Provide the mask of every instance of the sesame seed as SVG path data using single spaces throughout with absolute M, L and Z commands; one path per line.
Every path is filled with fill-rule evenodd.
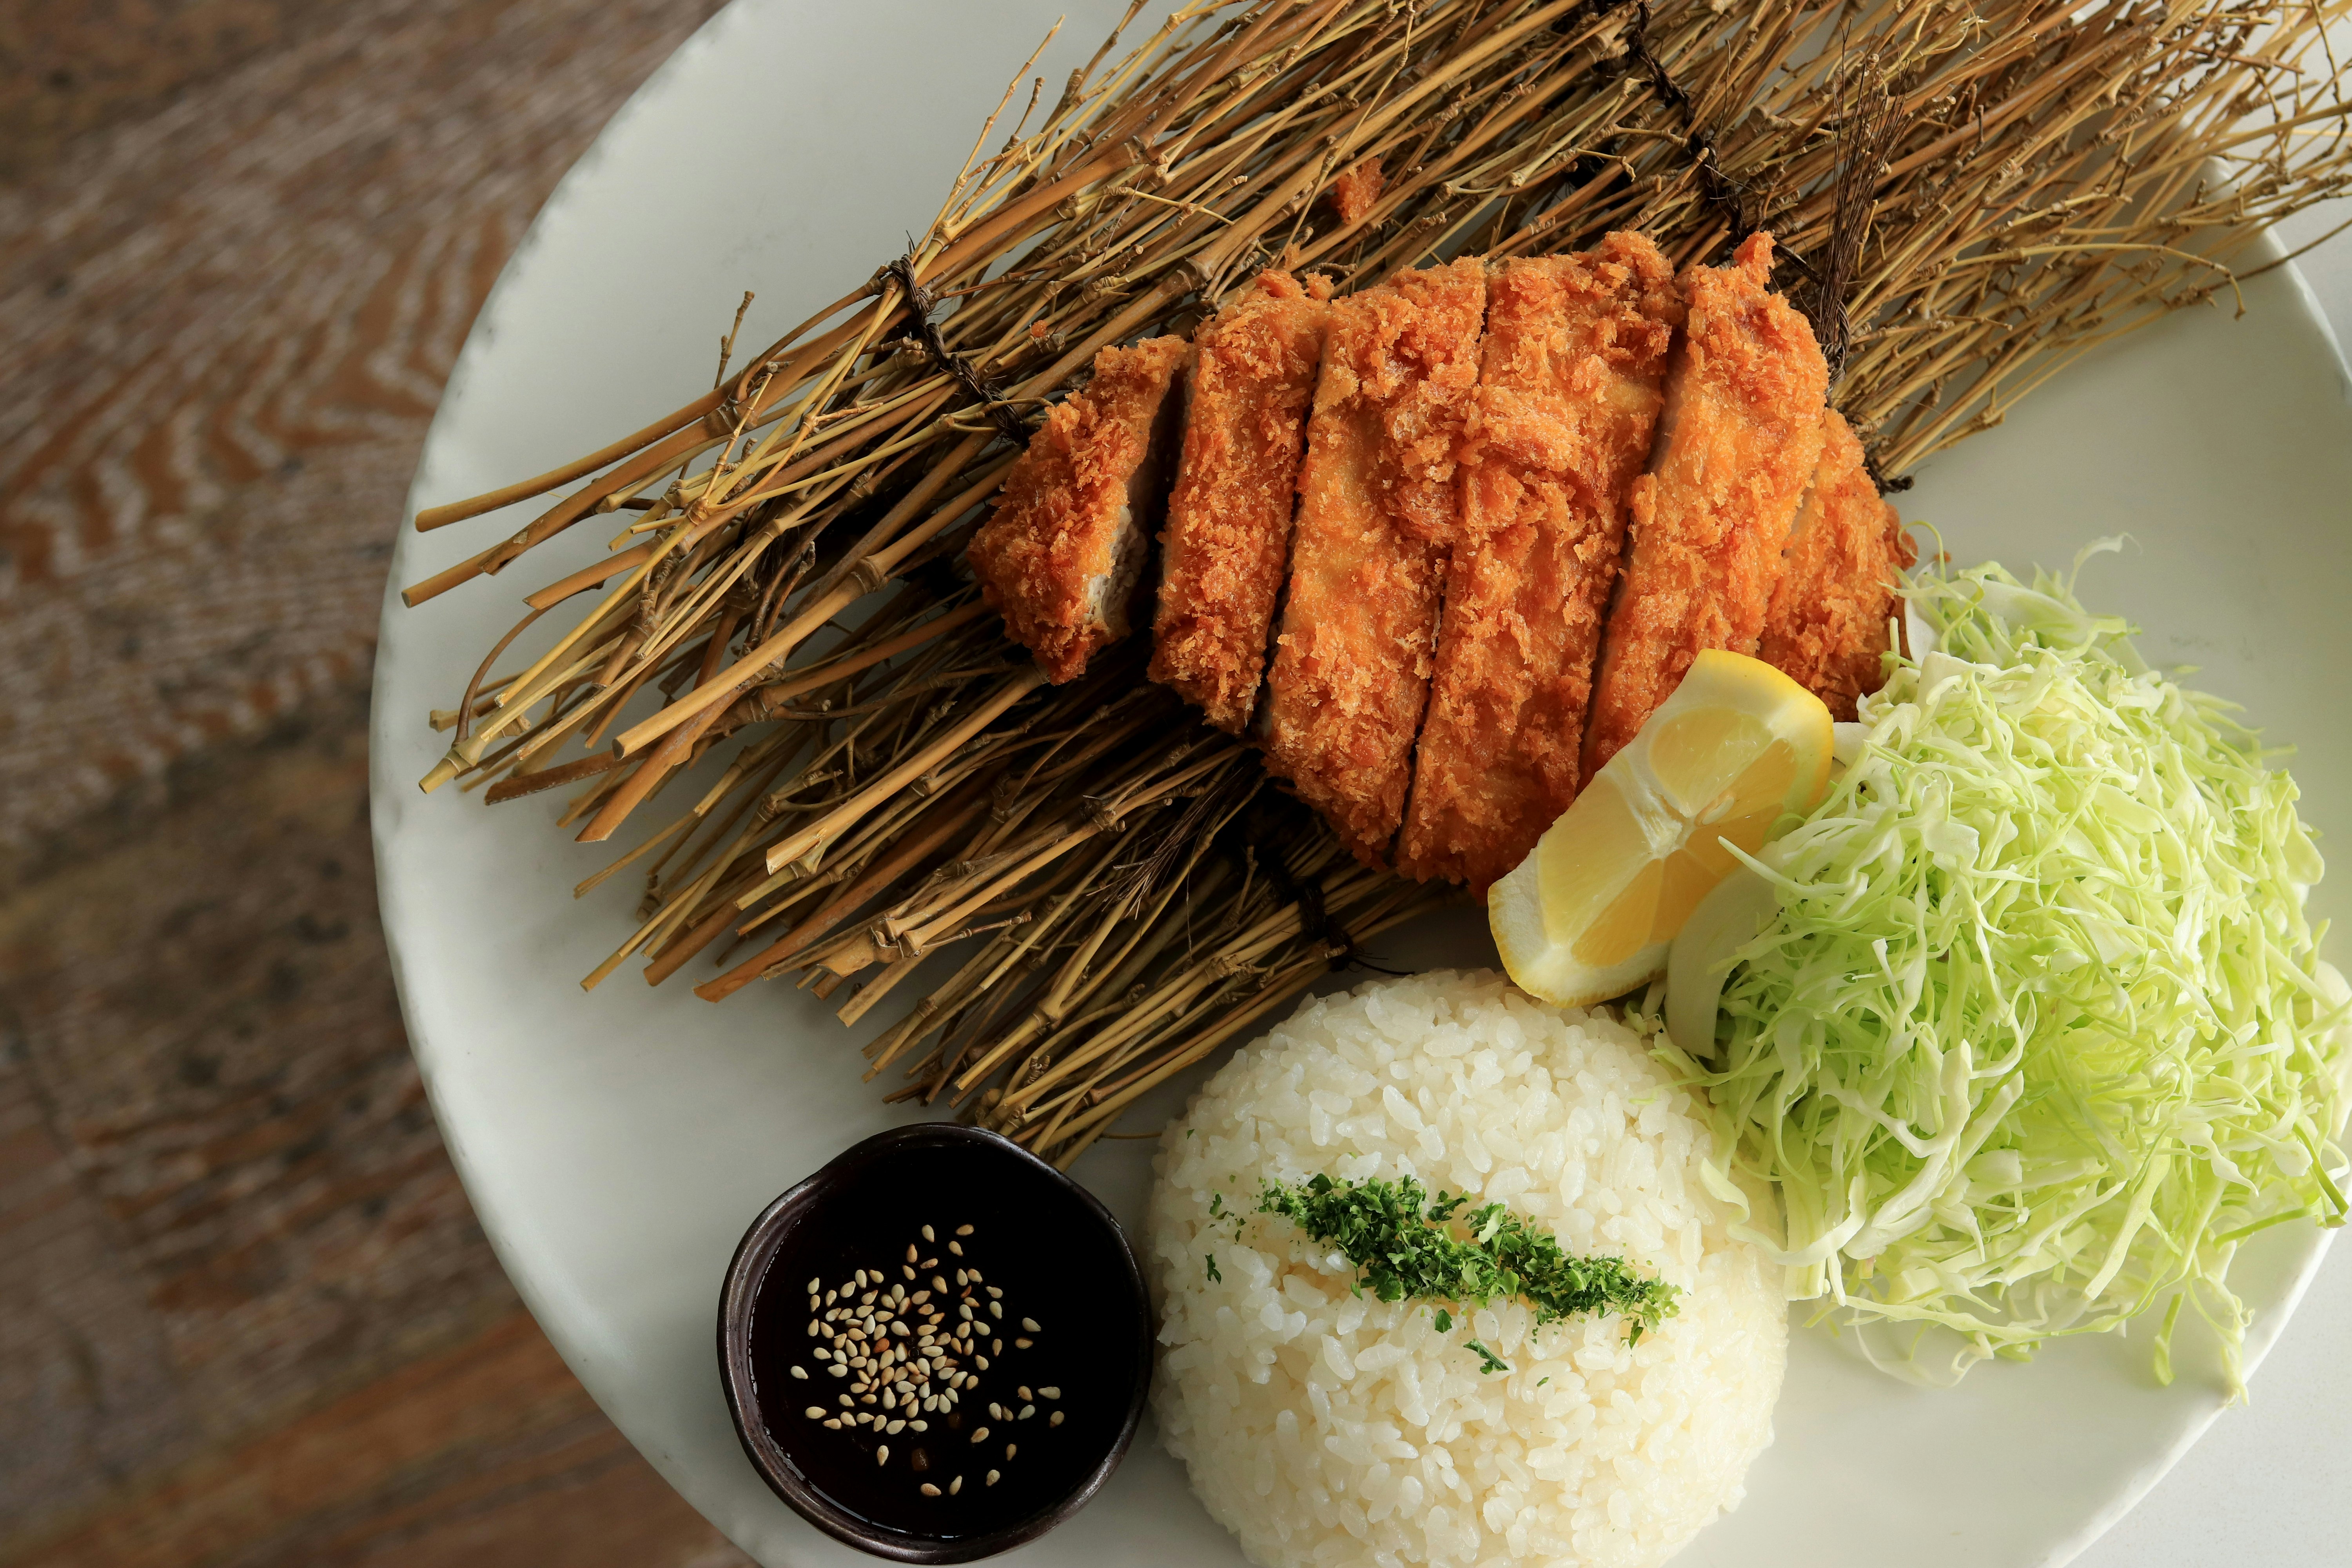
M 927 1482 L 921 1484 L 919 1489 L 922 1495 L 929 1497 L 937 1497 L 940 1495 L 940 1489 L 935 1485 Z
M 862 1268 L 855 1271 L 853 1289 L 862 1290 L 866 1283 L 866 1273 Z
M 896 1435 L 906 1427 L 907 1424 L 904 1420 L 895 1419 L 887 1423 L 884 1429 L 888 1435 Z
M 982 1282 L 983 1277 L 982 1273 L 975 1266 L 969 1269 L 971 1280 L 976 1283 Z
M 844 1423 L 838 1419 L 828 1419 L 823 1423 L 824 1426 L 828 1429 L 840 1430 Z
M 844 1394 L 839 1397 L 839 1403 L 845 1407 L 850 1406 L 855 1403 L 849 1394 Z
M 810 1337 L 818 1337 L 821 1331 L 821 1325 L 814 1321 L 808 1325 L 807 1333 Z
M 1024 1317 L 1021 1321 L 1024 1328 L 1033 1333 L 1040 1331 L 1040 1324 L 1033 1319 Z
M 1001 1298 L 1003 1294 L 1002 1289 L 989 1285 L 986 1289 L 986 1293 L 992 1298 Z
M 968 1224 L 958 1227 L 956 1236 L 962 1237 L 972 1235 L 975 1227 L 971 1225 Z
M 931 1226 L 926 1225 L 920 1227 L 920 1234 L 925 1242 L 930 1242 L 936 1238 Z
M 989 1413 L 992 1418 L 1002 1420 L 1007 1418 L 1004 1410 L 997 1402 L 992 1401 L 988 1406 Z
M 877 1447 L 877 1466 L 886 1464 L 890 1451 L 886 1444 Z
M 826 1414 L 823 1406 L 812 1405 L 805 1408 L 804 1414 L 809 1419 L 824 1419 Z
M 1002 1301 L 992 1300 L 988 1303 L 988 1310 L 992 1316 L 998 1319 L 1002 1319 L 1003 1315 Z M 1029 1325 L 1034 1328 L 1034 1324 Z
M 960 1257 L 963 1256 L 962 1249 L 959 1242 L 951 1241 L 948 1245 L 949 1251 L 953 1255 Z
M 920 1419 L 915 1419 L 905 1424 L 911 1429 L 919 1433 L 927 1431 L 928 1424 Z
M 919 1249 L 910 1243 L 906 1249 L 906 1260 L 909 1262 L 915 1261 L 919 1255 Z
M 976 1429 L 971 1437 L 971 1441 L 976 1445 L 985 1440 L 990 1436 L 990 1428 L 983 1426 Z
M 1034 1405 L 1024 1405 L 1019 1413 L 1019 1419 L 1026 1419 L 1034 1415 L 1035 1409 Z
M 962 1479 L 961 1474 L 952 1479 L 948 1489 L 950 1495 L 959 1492 L 962 1482 Z
M 1034 1342 L 1024 1337 L 1018 1337 L 1013 1342 L 1015 1348 L 1024 1350 L 1031 1348 Z
M 944 1278 L 935 1275 L 932 1281 L 934 1289 L 943 1295 L 949 1288 Z
M 903 1272 L 906 1279 L 911 1280 L 917 1278 L 916 1269 L 910 1265 L 903 1266 Z
M 975 1355 L 973 1359 L 977 1367 L 982 1371 L 987 1371 L 990 1365 L 989 1358 L 984 1355 Z M 1001 1343 L 999 1347 L 1001 1352 Z
M 824 1302 L 829 1307 L 833 1306 L 839 1297 L 837 1291 L 828 1289 L 824 1296 Z
M 836 1362 L 829 1366 L 827 1370 L 835 1377 L 841 1377 L 846 1375 L 848 1369 L 846 1365 Z
M 1049 1426 L 1059 1426 L 1064 1421 L 1064 1412 L 1056 1410 L 1051 1413 L 1049 1419 Z
M 1000 1472 L 992 1469 L 987 1472 L 985 1479 L 985 1485 L 993 1486 L 1000 1478 Z
M 1038 1390 L 1039 1394 L 1048 1400 L 1059 1400 L 1061 1392 L 1057 1385 L 1041 1385 Z
M 992 1353 L 1001 1356 L 1003 1351 L 1003 1342 L 1002 1339 L 992 1341 Z
M 1005 1457 L 1008 1462 L 1017 1455 L 1017 1445 L 1007 1443 Z

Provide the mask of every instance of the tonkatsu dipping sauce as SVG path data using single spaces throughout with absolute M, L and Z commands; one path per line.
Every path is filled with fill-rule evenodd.
M 730 1273 L 720 1321 L 720 1350 L 746 1449 L 780 1495 L 828 1531 L 873 1552 L 913 1561 L 964 1561 L 1032 1539 L 1085 1501 L 1108 1476 L 1132 1435 L 1150 1367 L 1149 1321 L 1139 1271 L 1115 1222 L 1085 1191 L 1008 1141 L 971 1128 L 933 1125 L 901 1130 L 862 1143 L 780 1199 L 751 1231 Z

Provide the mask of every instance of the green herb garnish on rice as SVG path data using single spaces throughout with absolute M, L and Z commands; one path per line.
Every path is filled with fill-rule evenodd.
M 1554 1238 L 1493 1202 L 1460 1216 L 1467 1236 L 1457 1236 L 1453 1226 L 1468 1196 L 1441 1193 L 1434 1204 L 1416 1179 L 1340 1181 L 1320 1173 L 1299 1184 L 1263 1181 L 1258 1212 L 1288 1216 L 1314 1241 L 1334 1245 L 1359 1270 L 1355 1289 L 1369 1285 L 1381 1301 L 1417 1300 L 1484 1305 L 1496 1299 L 1521 1298 L 1535 1309 L 1538 1326 L 1588 1314 L 1619 1313 L 1625 1317 L 1629 1344 L 1675 1311 L 1676 1287 L 1638 1275 L 1620 1258 L 1579 1258 L 1566 1252 Z M 1507 1364 L 1474 1339 L 1485 1372 L 1507 1371 Z M 1435 1319 L 1441 1332 L 1451 1328 L 1452 1315 L 1441 1307 Z

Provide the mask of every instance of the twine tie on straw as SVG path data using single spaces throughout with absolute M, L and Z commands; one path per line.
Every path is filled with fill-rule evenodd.
M 950 349 L 931 314 L 935 302 L 932 296 L 916 279 L 912 252 L 902 256 L 877 270 L 877 279 L 886 275 L 895 278 L 906 295 L 913 319 L 912 328 L 935 362 L 946 369 L 983 410 L 1002 436 L 1017 444 L 1025 444 L 1029 434 L 1027 425 L 1009 407 L 998 401 L 998 390 L 978 374 L 967 359 Z

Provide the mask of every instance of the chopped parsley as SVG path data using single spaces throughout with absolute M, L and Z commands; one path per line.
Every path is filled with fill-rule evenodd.
M 1213 1281 L 1222 1282 L 1222 1275 L 1213 1253 L 1204 1255 L 1207 1278 Z
M 1622 1258 L 1577 1258 L 1496 1201 L 1462 1215 L 1469 1197 L 1441 1193 L 1433 1204 L 1416 1179 L 1339 1181 L 1319 1173 L 1302 1184 L 1262 1184 L 1258 1213 L 1288 1216 L 1314 1241 L 1334 1245 L 1359 1270 L 1353 1287 L 1360 1295 L 1367 1283 L 1380 1300 L 1423 1300 L 1483 1306 L 1496 1299 L 1521 1298 L 1535 1309 L 1538 1326 L 1587 1314 L 1621 1313 L 1631 1344 L 1676 1311 L 1677 1289 L 1663 1280 L 1638 1276 Z M 1490 1349 L 1472 1339 L 1485 1373 L 1509 1369 Z M 1453 1315 L 1441 1305 L 1434 1320 L 1440 1332 L 1451 1331 Z

